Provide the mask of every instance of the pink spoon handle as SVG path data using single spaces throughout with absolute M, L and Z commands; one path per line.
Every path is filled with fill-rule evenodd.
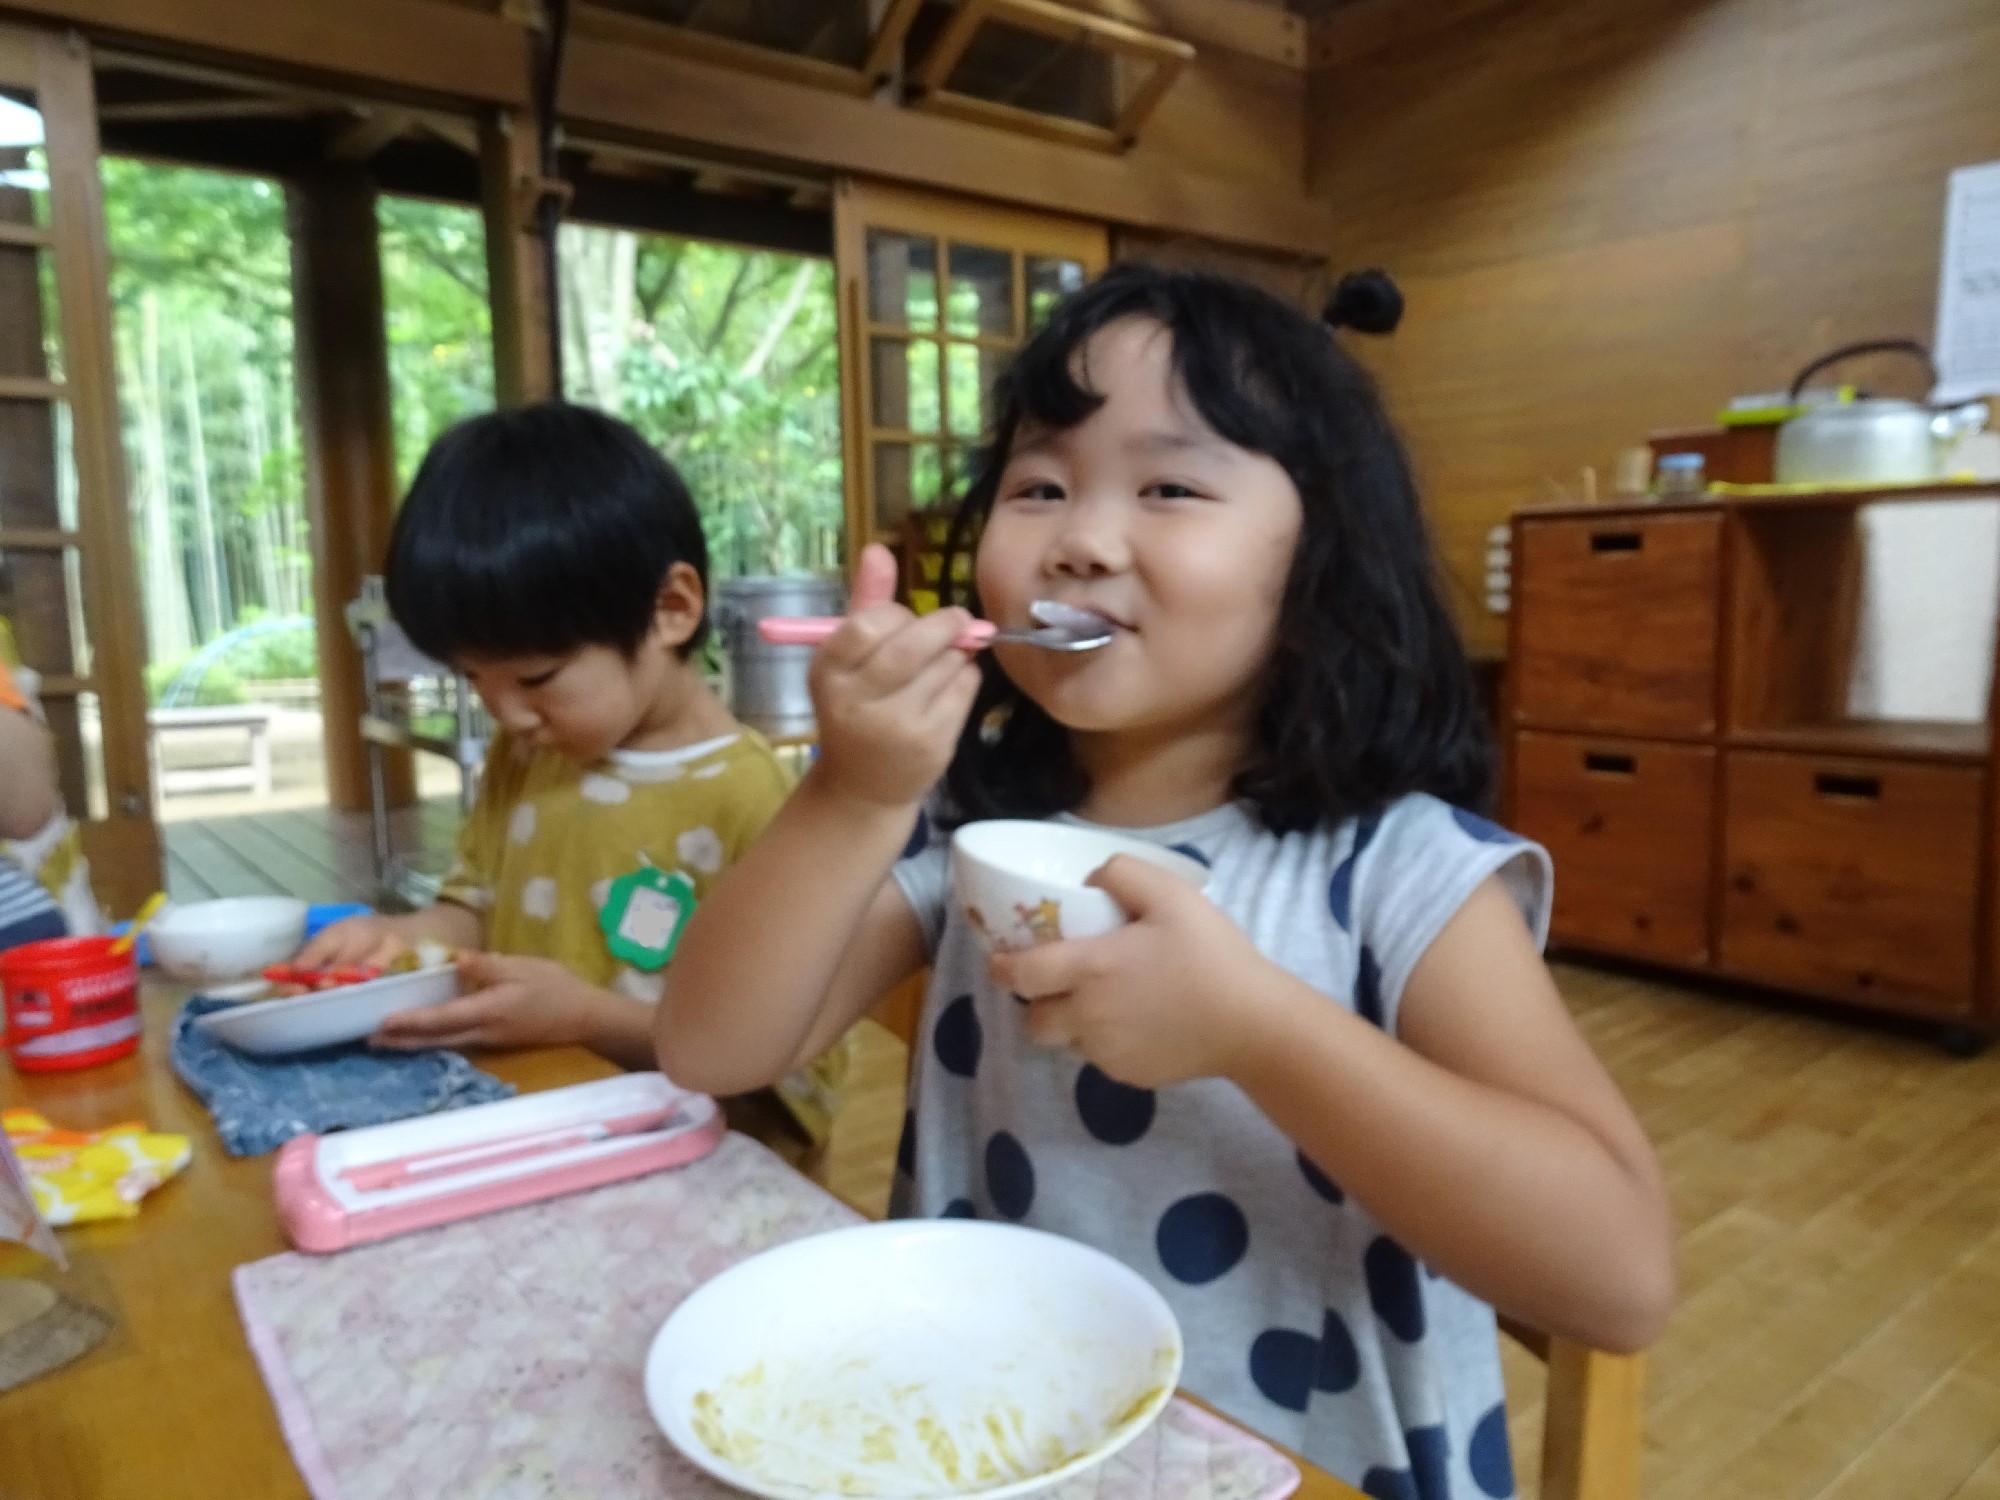
M 758 621 L 759 636 L 767 643 L 777 645 L 818 645 L 827 640 L 844 622 L 843 617 L 766 617 Z M 998 627 L 989 621 L 973 621 L 953 643 L 962 650 L 977 651 L 989 645 Z

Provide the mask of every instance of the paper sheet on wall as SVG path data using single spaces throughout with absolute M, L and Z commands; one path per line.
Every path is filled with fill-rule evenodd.
M 1956 169 L 1951 175 L 1946 209 L 1934 349 L 1940 378 L 1931 398 L 1937 402 L 1953 402 L 2000 395 L 2000 165 L 2000 161 Z

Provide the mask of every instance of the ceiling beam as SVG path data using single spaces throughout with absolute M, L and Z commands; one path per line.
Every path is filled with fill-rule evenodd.
M 197 97 L 102 103 L 97 111 L 101 122 L 130 123 L 303 115 L 317 107 L 312 100 L 298 97 L 266 96 L 238 97 L 208 95 Z
M 300 77 L 343 80 L 367 86 L 377 96 L 386 89 L 478 103 L 522 106 L 528 102 L 529 80 L 523 28 L 498 15 L 463 6 L 419 0 L 342 0 L 336 5 L 307 0 L 0 0 L 0 13 L 84 29 L 96 39 L 121 38 L 144 41 L 196 58 L 252 58 Z
M 907 34 L 925 0 L 887 0 L 861 69 L 872 87 L 884 82 L 896 71 L 895 66 L 900 57 Z
M 1232 179 L 1185 172 L 1166 164 L 1051 144 L 960 120 L 926 115 L 773 79 L 751 77 L 669 54 L 643 54 L 587 37 L 572 38 L 563 84 L 561 114 L 577 126 L 672 139 L 686 145 L 814 163 L 824 168 L 1096 219 L 1178 232 L 1233 243 L 1323 256 L 1336 237 L 1334 209 L 1302 192 L 1286 193 Z
M 637 49 L 689 56 L 719 65 L 856 95 L 869 91 L 866 76 L 859 70 L 816 57 L 755 44 L 598 5 L 578 4 L 571 18 L 571 39 L 586 38 L 629 45 Z
M 414 118 L 414 125 L 417 132 L 456 148 L 469 156 L 479 156 L 478 127 L 474 122 L 456 117 L 443 117 L 435 115 L 419 115 Z
M 1070 214 L 1310 255 L 1324 254 L 1335 238 L 1334 209 L 1305 195 L 1177 169 L 1171 164 L 1059 146 L 959 120 L 921 115 L 867 99 L 578 35 L 572 38 L 563 94 L 564 123 L 757 158 L 787 161 Z M 422 0 L 0 0 L 0 13 L 80 27 L 100 41 L 138 40 L 169 55 L 253 67 L 262 75 L 352 91 L 356 97 L 523 107 L 529 102 L 531 72 L 524 29 L 492 12 Z M 1442 9 L 1512 0 L 1439 0 Z
M 690 177 L 701 172 L 724 172 L 734 178 L 782 191 L 827 190 L 828 185 L 823 179 L 803 172 L 783 170 L 759 163 L 719 160 L 716 155 L 678 152 L 650 145 L 608 140 L 571 130 L 567 138 L 568 147 L 586 153 L 591 170 L 626 176 L 672 173 Z
M 392 142 L 410 132 L 414 125 L 414 118 L 408 111 L 386 108 L 376 110 L 341 125 L 331 132 L 326 151 L 327 159 L 334 162 L 358 165 L 369 161 Z
M 1066 0 L 1073 7 L 1217 50 L 1255 58 L 1275 65 L 1302 70 L 1308 66 L 1310 33 L 1309 23 L 1280 6 L 1253 0 Z

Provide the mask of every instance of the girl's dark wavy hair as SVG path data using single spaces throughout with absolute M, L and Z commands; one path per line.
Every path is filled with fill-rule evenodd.
M 1325 325 L 1384 331 L 1396 318 L 1380 315 L 1386 276 L 1363 272 L 1366 295 L 1356 295 L 1351 277 L 1319 323 L 1258 288 L 1208 272 L 1125 263 L 1063 302 L 996 383 L 996 424 L 954 520 L 948 553 L 966 553 L 991 511 L 1007 459 L 1021 427 L 1073 428 L 1101 406 L 1103 396 L 1079 381 L 1080 352 L 1095 333 L 1128 317 L 1156 321 L 1172 335 L 1174 367 L 1194 407 L 1217 435 L 1280 463 L 1299 492 L 1304 519 L 1284 591 L 1250 752 L 1231 788 L 1272 831 L 1283 833 L 1372 814 L 1402 795 L 1425 791 L 1462 807 L 1484 807 L 1493 771 L 1490 736 L 1464 651 L 1446 604 L 1409 462 L 1373 381 Z M 1022 693 L 986 653 L 981 690 L 944 781 L 944 804 L 954 819 L 1044 817 L 1080 806 L 1089 788 L 1065 730 Z

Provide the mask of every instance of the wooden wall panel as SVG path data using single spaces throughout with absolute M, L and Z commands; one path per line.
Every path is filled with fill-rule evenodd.
M 1137 260 L 1178 267 L 1198 267 L 1230 274 L 1255 284 L 1318 317 L 1332 288 L 1325 259 L 1320 257 L 1299 257 L 1239 248 L 1185 235 L 1173 235 L 1121 226 L 1112 232 L 1112 257 L 1114 261 Z
M 1197 59 L 1184 69 L 1141 130 L 1129 159 L 1166 170 L 1272 187 L 1279 194 L 1297 194 L 1305 180 L 1307 76 L 1303 70 L 1197 43 Z
M 1382 263 L 1403 281 L 1410 312 L 1394 339 L 1355 343 L 1383 376 L 1415 452 L 1475 643 L 1497 647 L 1504 633 L 1476 605 L 1487 531 L 1517 505 L 1549 499 L 1587 463 L 1607 478 L 1615 453 L 1653 428 L 1702 424 L 1735 392 L 1778 387 L 1812 355 L 1852 338 L 1931 334 L 1946 172 L 2000 155 L 2000 9 L 1988 0 L 1728 0 L 1466 4 L 1394 23 L 1326 31 L 1311 85 L 1308 167 L 1315 191 L 1337 214 L 1332 267 Z M 1919 384 L 1904 365 L 1885 361 L 1856 371 L 1883 388 L 1911 394 Z

